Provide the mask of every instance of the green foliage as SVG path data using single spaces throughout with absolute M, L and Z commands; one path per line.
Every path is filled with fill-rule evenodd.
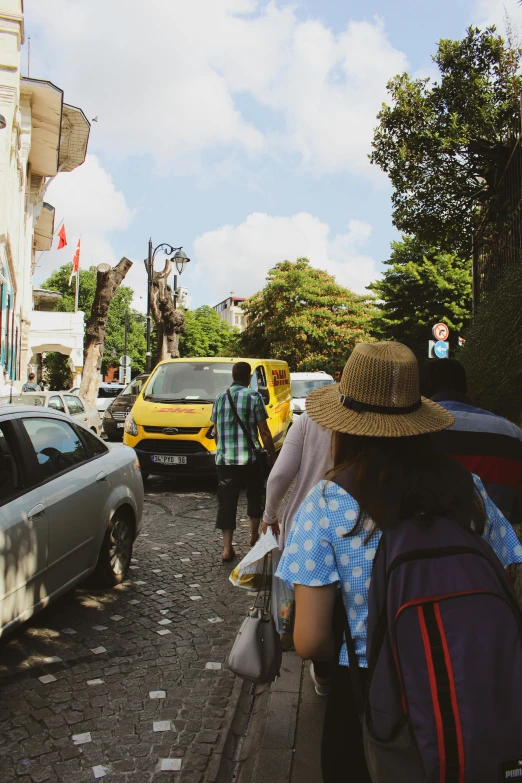
M 308 371 L 321 370 L 332 372 L 340 365 L 344 365 L 356 342 L 372 340 L 369 334 L 370 323 L 375 311 L 369 297 L 359 296 L 337 284 L 334 277 L 323 271 L 311 267 L 308 259 L 302 258 L 295 262 L 283 261 L 269 271 L 265 287 L 242 305 L 248 320 L 248 326 L 242 335 L 242 356 L 285 359 L 293 371 Z
M 49 384 L 51 390 L 64 390 L 72 388 L 73 384 L 73 378 L 69 362 L 69 357 L 57 352 L 47 352 L 43 362 L 44 378 Z
M 125 312 L 129 309 L 128 354 L 132 360 L 132 375 L 143 372 L 145 367 L 146 338 L 145 334 L 146 320 L 143 314 L 130 308 L 134 292 L 129 286 L 120 286 L 109 308 L 102 369 L 105 374 L 108 369 L 119 365 L 119 358 L 123 353 L 124 346 Z M 41 286 L 46 289 L 60 292 L 63 297 L 56 307 L 57 311 L 74 312 L 75 287 L 73 282 L 70 287 L 68 283 L 72 264 L 67 264 L 54 271 L 51 275 Z M 96 266 L 85 270 L 80 270 L 79 293 L 79 310 L 84 311 L 86 322 L 91 312 L 96 288 Z
M 179 346 L 181 356 L 194 357 L 237 356 L 239 348 L 239 330 L 222 320 L 217 312 L 211 306 L 205 305 L 193 311 L 187 310 L 185 314 L 185 332 L 181 334 Z
M 522 352 L 520 348 L 522 344 L 522 267 L 518 266 L 508 271 L 494 292 L 481 303 L 471 326 L 465 334 L 466 343 L 459 356 L 466 368 L 471 395 L 474 402 L 479 406 L 510 419 L 520 426 L 522 422 Z
M 432 338 L 431 328 L 439 321 L 446 323 L 450 329 L 450 343 L 456 345 L 458 336 L 471 319 L 471 300 L 472 292 L 471 261 L 463 261 L 456 256 L 426 245 L 414 237 L 403 237 L 402 241 L 393 242 L 391 256 L 385 263 L 386 269 L 382 278 L 368 286 L 378 298 L 376 306 L 379 312 L 373 323 L 373 334 L 380 339 L 398 341 L 408 345 L 420 359 L 427 358 L 428 341 Z
M 480 207 L 489 203 L 494 195 L 510 155 L 513 135 L 520 122 L 519 98 L 522 87 L 520 72 L 521 50 L 497 35 L 494 27 L 483 31 L 471 27 L 462 41 L 440 40 L 434 60 L 440 71 L 440 83 L 431 83 L 429 79 L 413 79 L 407 74 L 398 75 L 388 83 L 391 105 L 384 105 L 378 116 L 379 125 L 375 130 L 371 160 L 389 174 L 394 190 L 392 198 L 394 223 L 399 230 L 418 237 L 427 244 L 456 252 L 463 257 L 471 256 L 471 236 L 478 219 Z

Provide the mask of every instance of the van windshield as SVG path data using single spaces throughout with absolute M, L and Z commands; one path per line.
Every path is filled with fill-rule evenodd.
M 333 379 L 325 378 L 326 379 L 302 380 L 291 380 L 292 392 L 292 398 L 306 398 L 311 392 L 320 387 L 334 383 Z
M 218 395 L 229 387 L 232 383 L 232 364 L 193 362 L 188 361 L 171 363 L 160 365 L 154 373 L 147 387 L 144 399 L 149 401 L 164 402 L 188 402 L 213 403 Z

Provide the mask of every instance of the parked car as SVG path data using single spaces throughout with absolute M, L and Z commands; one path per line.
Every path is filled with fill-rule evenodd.
M 124 389 L 118 396 L 111 401 L 103 416 L 103 429 L 108 440 L 111 441 L 122 441 L 123 437 L 125 420 L 128 414 L 131 410 L 146 381 L 150 374 L 144 373 L 139 375 L 129 384 Z
M 82 397 L 70 391 L 46 392 L 28 392 L 0 398 L 0 406 L 8 404 L 23 405 L 29 405 L 37 407 L 49 408 L 67 414 L 93 431 L 96 435 L 101 435 L 102 429 L 102 422 L 98 411 L 93 407 Z
M 126 385 L 113 382 L 102 382 L 99 387 L 96 402 L 96 407 L 101 417 L 114 398 L 118 396 L 125 388 Z
M 292 393 L 292 416 L 299 415 L 305 411 L 305 406 L 306 398 L 312 391 L 325 385 L 331 384 L 335 382 L 332 376 L 322 371 L 317 372 L 296 372 L 290 374 Z
M 65 414 L 46 408 L 14 405 L 0 408 L 0 635 L 13 628 L 91 574 L 99 585 L 110 586 L 124 581 L 131 561 L 133 543 L 140 530 L 143 506 L 143 484 L 137 458 L 133 450 L 122 446 L 110 448 L 87 428 L 74 422 Z

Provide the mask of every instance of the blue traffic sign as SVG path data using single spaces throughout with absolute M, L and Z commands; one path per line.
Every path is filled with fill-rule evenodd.
M 437 358 L 442 359 L 447 358 L 449 353 L 449 343 L 442 341 L 437 341 L 434 346 L 433 350 Z

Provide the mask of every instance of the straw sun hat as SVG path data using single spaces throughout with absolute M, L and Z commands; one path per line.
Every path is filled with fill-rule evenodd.
M 440 431 L 454 424 L 453 416 L 436 403 L 421 397 L 419 389 L 419 377 L 417 360 L 411 350 L 401 343 L 393 342 L 358 343 L 346 363 L 340 383 L 324 386 L 309 394 L 306 403 L 307 414 L 315 421 L 327 429 L 362 436 L 385 437 L 396 437 L 413 436 Z

